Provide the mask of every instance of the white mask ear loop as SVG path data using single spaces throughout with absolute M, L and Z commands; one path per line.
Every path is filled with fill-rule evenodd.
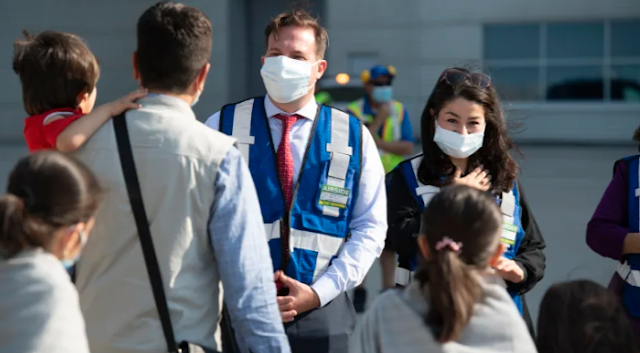
M 77 231 L 79 232 L 80 240 L 81 249 L 85 246 L 88 240 L 87 235 L 86 237 L 86 233 L 84 229 L 84 228 Z
M 79 259 L 84 247 L 88 241 L 86 233 L 83 228 L 78 228 L 78 224 L 75 225 L 68 228 L 69 234 L 72 234 L 77 228 L 78 230 L 79 240 L 79 247 L 77 255 L 72 259 L 62 259 L 62 263 L 65 268 L 69 271 L 74 266 Z M 63 255 L 66 257 L 66 254 Z
M 317 68 L 315 72 L 313 69 L 315 65 L 324 60 L 318 60 L 312 64 L 311 65 L 311 71 L 310 77 L 315 77 L 315 74 L 317 74 Z M 320 78 L 316 78 L 315 82 L 312 85 L 310 81 L 309 89 L 313 89 L 318 82 L 319 82 L 323 75 L 321 75 Z
M 84 227 L 79 228 L 79 224 L 78 224 L 70 226 L 67 230 L 67 234 L 71 234 L 75 231 L 77 230 L 78 232 L 79 239 L 80 251 L 85 246 L 88 240 L 88 238 L 84 229 Z

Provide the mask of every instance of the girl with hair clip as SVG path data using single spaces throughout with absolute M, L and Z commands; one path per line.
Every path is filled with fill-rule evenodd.
M 456 185 L 446 187 L 433 197 L 422 216 L 420 232 L 417 241 L 422 258 L 415 279 L 403 290 L 391 290 L 381 295 L 365 314 L 352 339 L 350 347 L 350 353 L 386 353 L 441 352 L 445 353 L 462 352 L 523 353 L 536 352 L 535 346 L 526 326 L 509 296 L 501 286 L 490 280 L 490 267 L 498 265 L 507 246 L 500 241 L 504 216 L 490 194 L 467 186 Z
M 419 215 L 442 186 L 460 184 L 471 186 L 487 192 L 499 206 L 503 216 L 501 241 L 509 247 L 494 267 L 497 282 L 505 286 L 527 323 L 533 336 L 533 326 L 524 297 L 543 277 L 545 266 L 544 241 L 531 212 L 518 179 L 518 166 L 509 153 L 515 147 L 507 133 L 507 128 L 498 96 L 488 76 L 461 68 L 451 68 L 444 71 L 439 78 L 427 102 L 422 115 L 422 135 L 423 153 L 402 163 L 387 176 L 388 222 L 387 244 L 400 255 L 395 278 L 398 285 L 406 286 L 413 278 L 418 258 L 415 236 L 420 226 Z
M 617 260 L 618 264 L 609 284 L 609 289 L 619 297 L 629 318 L 636 337 L 640 337 L 640 155 L 636 154 L 619 160 L 614 164 L 614 172 L 613 177 L 599 203 L 587 228 L 586 241 L 590 248 L 602 256 Z M 640 142 L 640 125 L 632 136 L 635 141 Z
M 589 280 L 578 280 L 553 285 L 545 294 L 541 303 L 538 324 L 537 346 L 539 353 L 638 353 L 633 332 L 618 299 L 599 284 Z
M 89 349 L 77 292 L 67 272 L 78 259 L 93 224 L 93 219 L 100 200 L 101 190 L 96 179 L 88 169 L 71 157 L 58 152 L 49 151 L 33 154 L 20 160 L 11 173 L 8 181 L 7 194 L 0 198 L 0 352 L 61 353 L 88 353 Z

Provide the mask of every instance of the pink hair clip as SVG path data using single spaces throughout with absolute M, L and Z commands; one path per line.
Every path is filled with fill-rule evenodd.
M 463 245 L 462 242 L 455 242 L 450 238 L 446 236 L 441 239 L 443 240 L 438 241 L 435 247 L 436 251 L 440 251 L 445 248 L 448 247 L 453 251 L 457 253 L 459 253 Z

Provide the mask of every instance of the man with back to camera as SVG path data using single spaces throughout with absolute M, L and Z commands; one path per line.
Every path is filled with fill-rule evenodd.
M 259 217 L 258 201 L 251 176 L 232 138 L 206 128 L 197 121 L 191 108 L 202 92 L 209 69 L 212 43 L 211 22 L 200 10 L 181 4 L 166 2 L 151 6 L 139 19 L 137 27 L 137 49 L 133 56 L 134 77 L 150 94 L 137 102 L 143 107 L 125 114 L 138 176 L 168 303 L 170 317 L 177 341 L 187 341 L 221 351 L 219 319 L 222 305 L 221 285 L 241 353 L 256 352 L 290 352 L 278 309 L 276 293 L 264 227 Z M 91 351 L 95 353 L 159 353 L 167 350 L 120 165 L 112 124 L 108 123 L 99 130 L 77 154 L 101 178 L 108 191 L 98 214 L 95 228 L 78 265 L 77 284 Z
M 327 31 L 304 10 L 277 15 L 266 28 L 267 53 L 262 59 L 261 73 L 268 95 L 224 106 L 221 111 L 209 118 L 206 124 L 235 138 L 254 178 L 269 243 L 275 276 L 279 289 L 278 297 L 282 318 L 293 352 L 318 353 L 340 353 L 348 351 L 348 341 L 355 325 L 355 312 L 346 292 L 358 285 L 382 250 L 387 229 L 384 172 L 374 141 L 359 119 L 334 108 L 318 105 L 314 98 L 314 85 L 326 70 L 327 62 L 323 59 L 327 43 Z
M 347 106 L 347 111 L 362 120 L 375 139 L 386 174 L 392 171 L 398 164 L 404 160 L 405 156 L 413 154 L 414 144 L 413 132 L 409 116 L 404 104 L 393 99 L 393 81 L 396 75 L 396 69 L 392 66 L 375 65 L 371 69 L 362 71 L 361 80 L 365 89 L 365 94 L 362 98 L 351 103 Z M 387 243 L 380 258 L 382 274 L 382 289 L 395 287 L 396 254 L 392 244 Z M 358 312 L 363 312 L 365 307 L 367 294 L 365 287 L 361 284 L 354 292 L 354 306 Z

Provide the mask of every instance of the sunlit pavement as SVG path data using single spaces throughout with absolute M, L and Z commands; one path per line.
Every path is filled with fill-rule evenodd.
M 589 249 L 585 242 L 585 233 L 586 225 L 611 177 L 613 162 L 621 157 L 637 153 L 633 147 L 555 147 L 527 146 L 522 148 L 524 159 L 521 163 L 522 169 L 522 180 L 526 195 L 547 243 L 546 253 L 547 267 L 545 278 L 527 297 L 532 315 L 536 318 L 540 300 L 545 291 L 552 283 L 579 278 L 589 278 L 606 285 L 614 269 L 614 262 L 600 257 Z M 8 173 L 19 157 L 27 153 L 26 148 L 19 146 L 0 146 L 0 184 L 5 186 Z M 380 269 L 376 262 L 366 280 L 370 304 L 380 290 Z

